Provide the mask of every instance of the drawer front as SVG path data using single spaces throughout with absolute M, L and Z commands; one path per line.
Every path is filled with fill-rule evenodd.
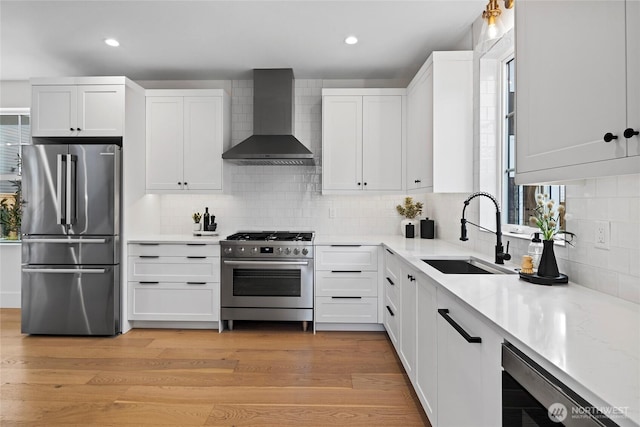
M 356 272 L 328 271 L 318 271 L 316 274 L 316 296 L 346 296 L 377 297 L 378 292 L 377 279 L 377 272 L 362 271 Z
M 383 306 L 384 314 L 384 325 L 389 337 L 397 351 L 399 351 L 399 340 L 398 342 L 399 334 L 399 311 L 396 304 L 392 303 L 387 297 Z
M 347 270 L 370 271 L 377 271 L 378 246 L 318 246 L 316 249 L 316 270 Z
M 153 281 L 176 282 L 198 281 L 203 282 L 220 282 L 220 263 L 219 258 L 196 258 L 180 257 L 150 256 L 148 257 L 144 256 L 132 256 L 128 258 L 128 279 L 131 281 Z
M 220 245 L 199 243 L 181 244 L 155 243 L 137 243 L 128 245 L 128 255 L 132 256 L 136 255 L 151 256 L 195 256 L 218 257 L 220 256 Z
M 387 271 L 385 271 L 385 275 L 383 281 L 385 297 L 389 299 L 394 306 L 398 307 L 400 298 L 399 298 L 401 282 L 399 278 L 391 274 Z
M 378 323 L 377 318 L 377 313 L 378 299 L 375 297 L 349 298 L 321 297 L 316 297 L 315 316 L 316 322 L 321 323 Z
M 201 283 L 195 284 L 166 282 L 152 283 L 129 282 L 129 320 L 182 321 L 219 321 L 219 283 Z

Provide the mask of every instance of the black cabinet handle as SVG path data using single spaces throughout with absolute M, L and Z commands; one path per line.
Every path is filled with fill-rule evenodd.
M 159 256 L 155 255 L 141 255 L 138 257 L 143 258 L 151 259 L 155 258 L 159 258 Z
M 421 180 L 417 179 L 413 182 L 416 183 L 421 183 Z
M 187 256 L 188 259 L 205 259 L 208 257 L 204 256 Z
M 187 282 L 188 285 L 206 285 L 206 282 Z
M 176 183 L 180 186 L 182 186 L 182 182 L 180 182 Z
M 623 134 L 626 139 L 630 138 L 635 135 L 636 136 L 640 134 L 640 131 L 632 129 L 633 128 L 628 128 L 626 129 L 625 129 Z
M 70 131 L 74 131 L 75 129 L 71 127 L 70 130 Z
M 187 186 L 188 184 L 188 182 L 184 182 L 184 185 Z
M 360 270 L 331 270 L 331 273 L 362 273 L 362 271 Z
M 472 343 L 482 343 L 481 337 L 474 337 L 469 334 L 458 324 L 449 316 L 449 309 L 438 309 L 438 313 L 464 338 L 467 342 Z
M 187 243 L 187 246 L 206 246 L 206 244 L 204 243 Z
M 389 254 L 394 255 L 394 251 L 393 253 L 390 249 L 386 248 L 385 249 Z
M 81 128 L 77 128 L 77 131 L 81 131 L 82 129 Z
M 361 182 L 358 182 L 357 185 L 360 186 L 361 186 Z
M 330 298 L 335 299 L 362 299 L 362 297 L 360 296 L 333 296 Z
M 142 281 L 138 283 L 142 284 L 159 284 L 159 282 L 157 281 Z
M 391 315 L 391 316 L 395 316 L 395 315 L 389 306 L 386 306 L 386 307 L 388 311 Z
M 364 182 L 364 186 L 368 185 L 367 184 L 367 182 Z
M 609 132 L 605 134 L 603 138 L 606 143 L 608 143 L 612 141 L 613 140 L 618 139 L 618 136 L 613 134 Z
M 415 281 L 415 276 L 409 275 L 408 273 L 407 278 L 411 281 Z
M 144 243 L 139 243 L 139 245 L 144 246 L 157 246 L 160 244 L 156 243 L 146 243 L 142 242 Z
M 363 245 L 355 244 L 332 244 L 331 247 L 360 247 Z
M 393 286 L 395 285 L 393 281 L 388 277 L 386 277 L 386 279 L 389 283 L 389 284 Z

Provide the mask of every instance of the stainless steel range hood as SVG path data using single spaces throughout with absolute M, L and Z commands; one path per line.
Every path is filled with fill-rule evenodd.
M 292 69 L 253 69 L 254 80 L 253 127 L 254 135 L 239 143 L 222 154 L 222 158 L 238 164 L 249 165 L 315 165 L 313 154 L 298 140 L 293 135 L 294 107 L 294 85 Z

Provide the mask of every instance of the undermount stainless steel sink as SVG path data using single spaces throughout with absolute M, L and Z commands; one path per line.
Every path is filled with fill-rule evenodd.
M 516 272 L 505 267 L 490 263 L 474 257 L 462 257 L 458 258 L 453 258 L 423 259 L 421 260 L 445 274 L 516 274 Z

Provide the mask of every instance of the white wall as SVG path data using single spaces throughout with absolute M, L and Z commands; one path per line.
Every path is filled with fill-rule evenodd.
M 297 80 L 296 85 L 295 104 L 296 114 L 294 135 L 314 153 L 317 165 L 313 167 L 261 166 L 241 166 L 225 162 L 227 179 L 225 183 L 227 195 L 160 195 L 160 212 L 161 234 L 191 233 L 191 213 L 196 210 L 203 213 L 205 205 L 215 215 L 221 234 L 229 234 L 242 229 L 313 230 L 321 234 L 399 234 L 399 217 L 394 208 L 404 199 L 402 194 L 390 196 L 321 196 L 321 87 L 371 87 L 372 83 L 368 81 Z M 232 144 L 236 144 L 251 135 L 253 123 L 253 80 L 234 80 L 232 84 Z M 390 87 L 393 82 L 376 82 L 377 87 Z M 336 218 L 329 218 L 329 208 L 336 209 Z
M 30 108 L 31 104 L 31 87 L 29 81 L 0 81 L 0 108 Z

